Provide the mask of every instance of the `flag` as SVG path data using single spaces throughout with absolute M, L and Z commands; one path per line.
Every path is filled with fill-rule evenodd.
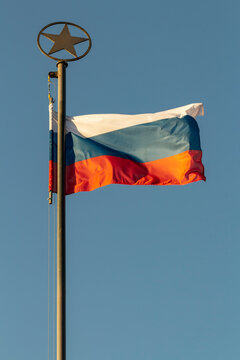
M 204 169 L 201 159 L 202 155 L 198 125 L 195 119 L 198 115 L 204 115 L 203 106 L 200 102 L 173 109 L 156 113 L 132 115 L 114 114 L 101 114 L 66 117 L 66 184 L 65 193 L 70 194 L 82 191 L 90 191 L 103 186 L 111 184 L 140 185 L 182 185 L 201 180 L 205 180 Z M 49 105 L 50 128 L 49 190 L 57 193 L 57 114 L 53 109 L 53 103 Z

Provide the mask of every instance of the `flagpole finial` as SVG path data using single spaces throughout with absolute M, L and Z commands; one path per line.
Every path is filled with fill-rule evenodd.
M 67 62 L 80 60 L 88 54 L 91 48 L 92 43 L 91 38 L 87 31 L 83 28 L 73 23 L 67 22 L 55 22 L 49 24 L 42 28 L 38 35 L 37 39 L 37 43 L 40 50 L 43 54 L 50 58 L 59 62 Z M 83 43 L 86 44 L 82 47 L 82 51 L 79 47 L 75 48 L 75 46 Z M 54 53 L 61 52 L 60 56 L 62 55 L 63 57 L 56 57 Z M 60 33 L 51 33 L 51 30 L 54 31 L 54 32 L 58 31 Z M 77 36 L 72 36 L 73 31 Z M 73 57 L 65 57 L 70 54 Z M 50 49 L 48 45 L 52 45 Z M 49 33 L 47 29 L 49 29 Z

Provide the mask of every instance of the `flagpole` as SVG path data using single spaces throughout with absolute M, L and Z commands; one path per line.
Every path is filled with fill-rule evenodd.
M 58 71 L 49 73 L 49 77 L 58 77 L 58 132 L 57 167 L 57 337 L 56 345 L 57 355 L 57 360 L 66 360 L 66 257 L 65 202 L 65 129 L 66 107 L 66 72 L 67 62 L 80 60 L 88 54 L 91 48 L 91 39 L 87 31 L 78 25 L 68 22 L 59 21 L 44 26 L 38 34 L 37 41 L 38 46 L 41 52 L 48 57 L 57 61 Z M 42 36 L 54 42 L 51 49 L 47 52 L 43 49 L 41 42 Z M 88 47 L 78 57 L 74 45 L 88 41 Z M 58 34 L 45 33 L 45 30 L 58 25 L 64 25 L 61 32 Z M 73 56 L 73 58 L 64 58 L 55 57 L 55 53 L 64 50 Z M 85 34 L 85 36 L 72 36 L 69 30 L 69 26 L 72 27 Z M 49 198 L 49 203 L 52 201 Z
M 65 128 L 66 106 L 66 71 L 67 63 L 63 61 L 57 62 L 58 72 L 58 150 L 57 173 L 57 360 L 66 360 L 66 247 L 65 240 L 66 242 L 65 231 Z

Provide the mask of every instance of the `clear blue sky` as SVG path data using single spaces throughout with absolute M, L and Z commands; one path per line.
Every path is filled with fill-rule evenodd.
M 142 0 L 34 1 L 6 1 L 0 13 L 1 47 L 1 169 L 1 178 L 0 325 L 0 358 L 8 360 L 47 360 L 47 340 L 48 178 L 48 118 L 47 73 L 56 70 L 55 62 L 42 55 L 37 48 L 36 37 L 41 28 L 51 22 L 64 20 L 77 23 L 87 29 L 93 39 L 93 47 L 89 55 L 80 62 L 69 65 L 67 72 L 67 114 L 72 115 L 95 113 L 139 113 L 160 111 L 194 102 L 204 102 L 205 117 L 198 120 L 200 130 L 207 181 L 180 187 L 136 187 L 112 185 L 89 193 L 82 193 L 67 197 L 67 360 L 214 360 L 237 360 L 240 356 L 240 292 L 239 277 L 240 263 L 239 186 L 240 172 L 239 161 L 240 147 L 239 142 L 240 122 L 238 113 L 240 93 L 239 83 L 240 49 L 239 1 Z

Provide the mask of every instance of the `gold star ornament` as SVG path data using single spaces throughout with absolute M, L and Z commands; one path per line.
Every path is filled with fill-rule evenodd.
M 71 36 L 68 26 L 65 24 L 60 34 L 59 35 L 53 34 L 43 33 L 41 34 L 50 40 L 54 43 L 48 54 L 50 55 L 61 50 L 65 50 L 77 58 L 77 54 L 74 45 L 87 41 L 88 39 L 86 38 Z
M 90 35 L 88 33 L 85 29 L 78 25 L 70 22 L 57 22 L 51 23 L 43 27 L 38 34 L 37 41 L 38 46 L 41 52 L 46 56 L 54 60 L 62 62 L 70 62 L 79 60 L 86 56 L 89 52 L 92 44 Z M 79 56 L 76 51 L 75 45 L 82 43 L 87 41 L 88 45 L 81 48 L 81 51 L 79 48 Z M 46 50 L 44 49 L 47 44 L 46 40 L 42 42 L 43 37 L 53 42 L 51 49 L 47 48 Z M 72 26 L 74 29 L 80 31 L 79 36 L 72 36 L 70 32 Z M 58 35 L 52 27 L 58 26 L 62 24 L 62 29 Z M 60 50 L 64 50 L 69 53 L 72 57 L 63 58 L 60 56 L 65 54 Z M 59 57 L 54 53 L 60 52 Z

